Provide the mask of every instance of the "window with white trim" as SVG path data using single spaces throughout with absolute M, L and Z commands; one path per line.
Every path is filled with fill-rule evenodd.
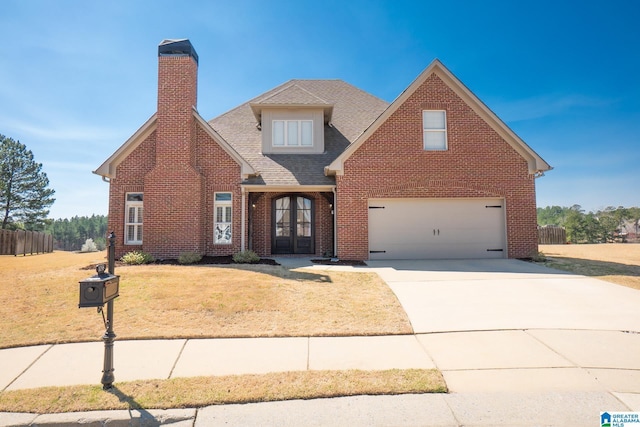
M 125 244 L 132 245 L 137 245 L 142 244 L 143 240 L 143 193 L 126 193 L 125 214 Z
M 447 150 L 447 138 L 446 111 L 442 110 L 423 110 L 423 142 L 424 150 L 431 151 L 442 151 Z
M 309 147 L 313 146 L 313 120 L 272 120 L 272 145 L 276 147 L 295 146 Z
M 232 244 L 232 193 L 228 192 L 214 193 L 214 209 L 215 213 L 214 224 L 214 244 Z

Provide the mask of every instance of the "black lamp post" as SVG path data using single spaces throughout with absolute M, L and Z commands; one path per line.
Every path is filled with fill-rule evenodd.
M 116 335 L 113 330 L 113 316 L 114 310 L 113 308 L 114 300 L 112 299 L 106 303 L 107 309 L 107 317 L 105 323 L 106 330 L 102 338 L 105 344 L 104 355 L 103 375 L 101 382 L 105 390 L 113 387 L 114 378 L 113 355 L 113 348 Z M 109 242 L 108 251 L 108 273 L 115 276 L 115 242 L 116 238 L 113 230 L 108 237 Z

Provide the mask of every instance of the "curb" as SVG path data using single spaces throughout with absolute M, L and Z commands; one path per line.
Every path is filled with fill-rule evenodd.
M 124 427 L 149 427 L 169 424 L 176 427 L 192 427 L 196 417 L 197 409 L 173 409 L 169 410 L 123 410 L 46 414 L 41 415 L 18 413 L 0 413 L 0 427 L 10 427 L 27 426 L 38 427 L 42 426 L 53 427 L 67 427 L 73 425 L 85 426 Z

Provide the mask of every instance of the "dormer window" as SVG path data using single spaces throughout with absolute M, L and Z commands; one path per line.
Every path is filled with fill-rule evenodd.
M 275 147 L 293 147 L 298 146 L 309 147 L 313 146 L 313 120 L 272 120 L 272 145 Z
M 262 144 L 261 148 L 263 154 L 322 154 L 325 150 L 325 126 L 330 124 L 333 111 L 333 104 L 319 97 L 293 80 L 291 83 L 250 104 L 257 123 L 257 128 L 261 133 Z

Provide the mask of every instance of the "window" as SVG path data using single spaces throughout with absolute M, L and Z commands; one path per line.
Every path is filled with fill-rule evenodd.
M 214 244 L 232 244 L 232 193 L 215 193 L 214 198 L 215 221 L 214 228 Z
M 424 150 L 432 151 L 447 150 L 446 111 L 429 111 L 425 110 L 423 113 L 423 138 Z
M 272 145 L 276 147 L 293 146 L 305 146 L 309 147 L 313 146 L 313 120 L 273 120 L 272 125 Z
M 134 245 L 142 244 L 143 238 L 143 193 L 126 193 L 125 214 L 125 244 Z

